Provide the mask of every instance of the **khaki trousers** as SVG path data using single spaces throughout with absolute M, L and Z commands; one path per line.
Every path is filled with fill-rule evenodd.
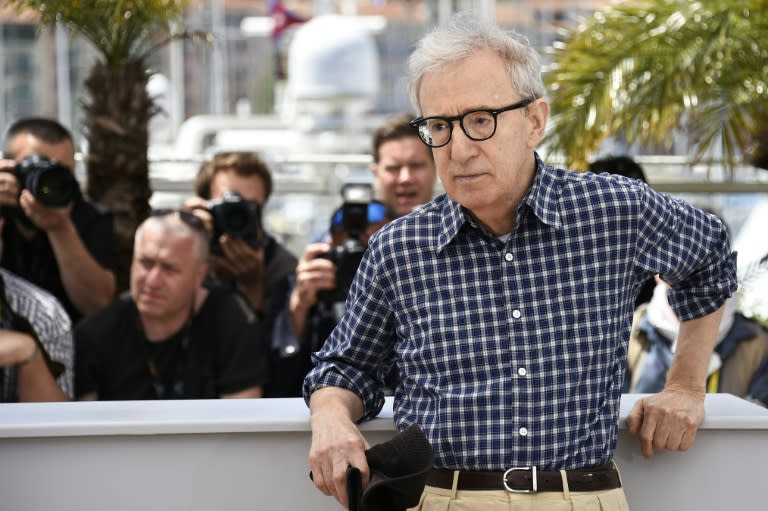
M 513 493 L 501 490 L 479 491 L 458 491 L 427 486 L 422 495 L 419 505 L 408 511 L 630 511 L 622 488 L 592 492 L 570 492 L 564 477 L 564 492 L 541 492 L 533 494 Z

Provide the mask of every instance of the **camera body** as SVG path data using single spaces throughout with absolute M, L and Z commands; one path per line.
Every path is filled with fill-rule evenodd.
M 13 172 L 19 182 L 20 188 L 25 188 L 30 191 L 37 201 L 46 207 L 59 208 L 65 207 L 77 197 L 79 186 L 75 178 L 69 168 L 57 161 L 36 154 L 30 156 L 19 163 L 14 167 Z
M 365 183 L 343 185 L 342 190 L 343 204 L 334 214 L 331 220 L 331 231 L 340 230 L 344 236 L 344 240 L 334 245 L 330 251 L 322 256 L 332 261 L 336 267 L 336 288 L 318 291 L 318 300 L 329 302 L 341 302 L 345 301 L 367 246 L 360 239 L 369 224 L 369 206 L 372 200 L 373 190 L 369 184 Z
M 237 192 L 227 192 L 223 197 L 209 201 L 207 206 L 213 220 L 213 235 L 211 239 L 211 252 L 218 255 L 223 253 L 218 238 L 223 234 L 228 234 L 229 236 L 242 238 L 253 250 L 261 247 L 261 208 L 257 202 L 245 200 Z

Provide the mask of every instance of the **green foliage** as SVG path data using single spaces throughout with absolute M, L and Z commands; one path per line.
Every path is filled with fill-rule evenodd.
M 152 50 L 167 43 L 172 37 L 189 36 L 189 34 L 175 34 L 173 29 L 175 22 L 180 21 L 188 0 L 5 0 L 9 5 L 21 10 L 29 9 L 39 12 L 43 26 L 59 22 L 91 42 L 102 55 L 108 65 L 113 66 L 130 59 L 136 58 L 143 60 Z
M 768 3 L 764 0 L 698 0 L 644 0 L 610 7 L 597 12 L 569 35 L 567 41 L 552 48 L 553 64 L 544 75 L 552 98 L 553 129 L 546 139 L 552 151 L 562 153 L 572 167 L 584 169 L 591 155 L 608 135 L 624 134 L 629 142 L 656 143 L 668 142 L 675 129 L 684 129 L 691 136 L 695 160 L 700 161 L 719 145 L 728 166 L 733 166 L 759 141 L 760 119 L 768 118 L 768 17 Z

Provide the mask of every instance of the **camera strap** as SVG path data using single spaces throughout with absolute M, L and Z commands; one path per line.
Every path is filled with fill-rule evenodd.
M 159 342 L 153 342 L 143 338 L 141 343 L 156 399 L 185 399 L 185 373 L 187 368 L 188 356 L 191 343 L 191 325 L 194 314 L 194 300 L 190 314 L 181 330 L 166 340 Z M 142 324 L 137 316 L 139 326 Z

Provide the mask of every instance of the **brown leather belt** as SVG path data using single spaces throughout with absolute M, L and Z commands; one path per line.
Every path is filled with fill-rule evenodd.
M 512 468 L 503 472 L 460 471 L 456 490 L 505 490 L 517 493 L 527 493 L 563 491 L 562 479 L 560 471 L 547 471 L 537 470 L 534 466 L 524 468 Z M 621 487 L 620 477 L 613 463 L 582 469 L 566 471 L 569 491 L 578 492 L 603 491 Z M 454 470 L 434 469 L 428 475 L 426 485 L 446 489 L 452 489 Z

